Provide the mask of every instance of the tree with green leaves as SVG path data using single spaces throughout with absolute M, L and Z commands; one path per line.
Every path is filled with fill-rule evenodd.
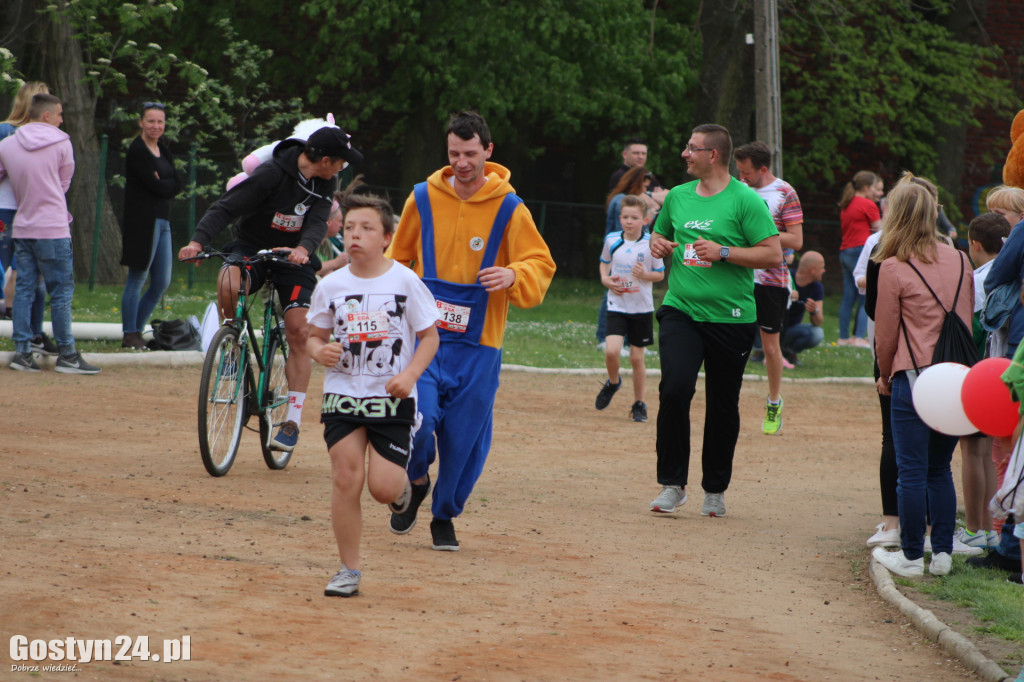
M 955 32 L 949 25 L 963 23 L 965 15 L 961 0 L 931 0 L 925 3 L 887 0 L 811 0 L 807 2 L 786 2 L 782 20 L 783 126 L 787 154 L 786 177 L 793 185 L 811 187 L 835 184 L 837 172 L 844 176 L 851 170 L 843 150 L 855 142 L 866 143 L 894 159 L 899 166 L 935 178 L 941 166 L 963 167 L 963 147 L 951 158 L 947 148 L 956 132 L 978 124 L 974 111 L 985 107 L 1007 112 L 1008 120 L 1021 102 L 1006 80 L 993 76 L 1000 49 L 967 42 L 963 25 Z M 946 183 L 959 183 L 959 174 L 944 171 Z M 945 186 L 955 194 L 959 187 Z

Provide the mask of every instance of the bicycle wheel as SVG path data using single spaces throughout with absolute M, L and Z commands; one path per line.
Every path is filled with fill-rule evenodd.
M 272 450 L 269 445 L 275 429 L 284 423 L 288 410 L 288 387 L 285 368 L 288 352 L 288 348 L 281 329 L 277 328 L 271 331 L 266 341 L 269 359 L 266 367 L 267 377 L 262 403 L 264 409 L 260 411 L 259 420 L 262 451 L 265 462 L 270 469 L 278 470 L 286 467 L 291 457 L 291 452 Z
M 239 330 L 230 326 L 221 326 L 212 339 L 204 361 L 198 403 L 198 427 L 200 451 L 205 468 L 211 476 L 217 477 L 225 475 L 232 465 L 238 450 L 242 431 L 246 417 L 245 364 L 239 340 Z

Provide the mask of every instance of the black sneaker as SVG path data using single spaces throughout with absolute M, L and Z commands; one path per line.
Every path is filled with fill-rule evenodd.
M 1022 575 L 1019 571 L 1015 573 L 1011 573 L 1007 578 L 1007 582 L 1013 584 L 1020 585 L 1024 584 L 1024 580 L 1022 580 Z
M 1012 573 L 1021 574 L 1022 570 L 1021 561 L 1012 559 L 1000 554 L 997 550 L 993 549 L 984 556 L 968 557 L 965 562 L 968 565 L 975 568 L 988 568 L 997 569 Z
M 55 365 L 55 371 L 59 373 L 82 374 L 97 374 L 101 371 L 100 367 L 95 366 L 85 361 L 82 357 L 80 352 L 76 351 L 72 356 L 59 355 Z
M 55 356 L 59 355 L 59 350 L 56 344 L 44 333 L 31 339 L 31 350 L 33 352 L 48 356 Z
M 392 513 L 390 520 L 389 527 L 392 533 L 399 534 L 406 534 L 410 532 L 416 524 L 418 509 L 425 498 L 430 489 L 431 482 L 428 474 L 426 483 L 422 484 L 411 483 L 412 493 L 407 509 L 401 513 Z
M 648 420 L 647 407 L 645 403 L 641 401 L 636 401 L 631 408 L 631 419 L 635 422 L 645 422 Z
M 459 542 L 456 537 L 452 520 L 443 520 L 435 518 L 431 520 L 430 528 L 433 542 L 432 549 L 440 551 L 459 551 Z
M 10 368 L 17 371 L 40 372 L 41 370 L 39 366 L 36 362 L 31 352 L 27 353 L 22 353 L 14 352 L 12 361 L 8 364 Z
M 781 351 L 784 358 L 791 364 L 795 366 L 802 366 L 802 364 L 798 358 L 798 354 L 792 351 L 783 348 Z
M 622 378 L 621 375 L 618 384 L 613 385 L 607 380 L 598 395 L 595 401 L 595 409 L 602 410 L 606 408 L 614 395 L 619 389 L 622 383 Z

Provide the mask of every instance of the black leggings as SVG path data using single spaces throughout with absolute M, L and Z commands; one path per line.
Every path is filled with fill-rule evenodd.
M 756 330 L 755 323 L 721 323 L 699 322 L 672 306 L 662 306 L 657 313 L 662 374 L 659 390 L 660 403 L 657 424 L 657 478 L 660 485 L 687 485 L 690 454 L 690 408 L 701 366 L 705 369 L 706 406 L 702 453 L 702 490 L 714 493 L 724 492 L 730 483 L 733 459 L 740 426 L 739 398 L 743 375 Z
M 882 442 L 879 472 L 883 516 L 898 516 L 897 486 L 898 476 L 898 469 L 896 461 L 896 455 L 891 426 L 891 396 L 878 394 L 882 418 Z

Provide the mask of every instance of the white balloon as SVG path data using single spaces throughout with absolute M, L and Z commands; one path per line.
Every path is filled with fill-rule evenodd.
M 921 420 L 934 430 L 947 435 L 956 436 L 970 435 L 977 432 L 977 428 L 972 424 L 965 414 L 961 397 L 961 388 L 970 368 L 962 364 L 947 362 L 930 366 L 921 372 L 912 389 L 913 404 Z

